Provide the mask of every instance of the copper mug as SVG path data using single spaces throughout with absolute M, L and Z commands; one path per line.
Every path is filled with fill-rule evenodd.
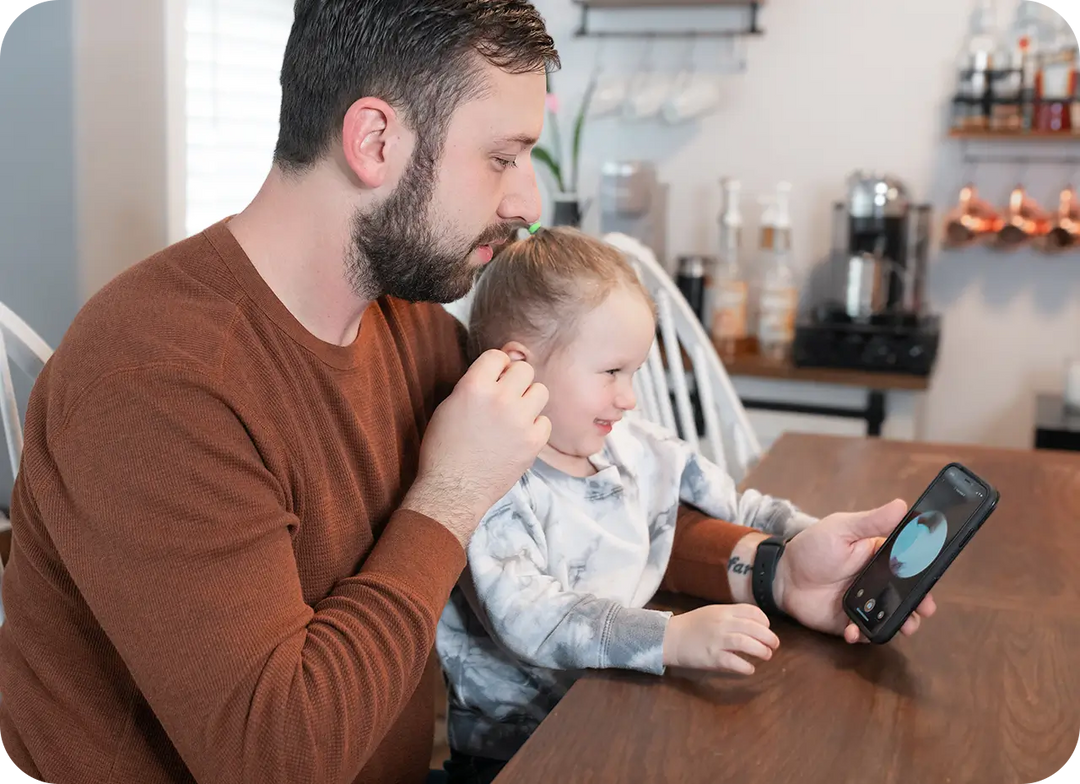
M 1022 186 L 1017 186 L 1010 195 L 1009 207 L 1004 224 L 998 231 L 995 238 L 995 243 L 999 248 L 1007 250 L 1017 248 L 1030 241 L 1042 238 L 1050 232 L 1052 224 L 1049 214 L 1044 210 L 1028 195 Z
M 1060 252 L 1074 248 L 1080 243 L 1080 200 L 1074 188 L 1068 187 L 1061 191 L 1058 210 L 1052 227 L 1043 240 L 1043 249 L 1049 252 Z
M 987 202 L 978 197 L 975 187 L 969 184 L 961 190 L 958 205 L 946 216 L 945 239 L 946 247 L 960 248 L 984 238 L 997 234 L 1002 228 L 1005 222 L 995 209 Z

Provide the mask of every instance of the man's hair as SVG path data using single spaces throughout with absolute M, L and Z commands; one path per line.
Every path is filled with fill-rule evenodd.
M 282 97 L 279 136 L 273 161 L 287 171 L 303 171 L 324 156 L 339 138 L 347 108 L 362 97 L 379 97 L 403 114 L 403 121 L 423 140 L 428 155 L 440 156 L 451 114 L 465 101 L 483 93 L 481 67 L 484 60 L 509 73 L 547 73 L 560 67 L 559 55 L 538 11 L 524 0 L 296 0 L 293 25 L 286 47 L 281 74 Z
M 508 245 L 481 272 L 475 289 L 469 319 L 469 353 L 472 360 L 487 350 L 502 347 L 513 340 L 531 343 L 534 350 L 548 355 L 566 346 L 574 336 L 581 317 L 599 305 L 620 285 L 638 292 L 655 312 L 654 303 L 631 265 L 616 247 L 568 226 L 541 230 L 537 234 Z

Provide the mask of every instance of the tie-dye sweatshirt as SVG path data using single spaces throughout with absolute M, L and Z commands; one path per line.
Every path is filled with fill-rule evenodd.
M 448 733 L 451 747 L 463 753 L 507 761 L 520 747 L 585 669 L 621 668 L 661 674 L 663 641 L 670 613 L 643 608 L 660 586 L 671 554 L 679 503 L 687 503 L 708 515 L 771 533 L 791 535 L 815 521 L 788 503 L 751 490 L 739 493 L 731 476 L 667 431 L 633 416 L 617 424 L 600 453 L 590 459 L 598 473 L 587 478 L 572 477 L 538 460 L 505 497 L 485 515 L 468 547 L 468 566 L 438 624 L 436 645 L 449 685 Z

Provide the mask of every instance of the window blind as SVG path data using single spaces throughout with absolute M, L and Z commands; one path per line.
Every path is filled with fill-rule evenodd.
M 188 236 L 245 207 L 257 191 L 270 168 L 277 137 L 280 102 L 279 72 L 293 17 L 293 0 L 187 0 L 185 15 L 185 228 Z

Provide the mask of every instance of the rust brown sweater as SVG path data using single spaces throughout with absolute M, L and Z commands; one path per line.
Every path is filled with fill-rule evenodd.
M 109 285 L 84 308 L 35 386 L 27 416 L 25 450 L 13 500 L 14 541 L 2 588 L 7 620 L 0 631 L 0 735 L 9 754 L 26 773 L 50 782 L 186 782 L 423 782 L 431 748 L 435 663 L 431 653 L 436 622 L 466 559 L 456 540 L 432 519 L 397 509 L 416 472 L 420 441 L 431 413 L 464 371 L 460 325 L 440 307 L 383 299 L 369 307 L 354 345 L 337 347 L 314 339 L 276 299 L 222 223 L 139 264 Z M 682 516 L 674 561 L 680 571 L 668 586 L 718 599 L 726 598 L 725 560 L 744 530 L 687 512 Z

